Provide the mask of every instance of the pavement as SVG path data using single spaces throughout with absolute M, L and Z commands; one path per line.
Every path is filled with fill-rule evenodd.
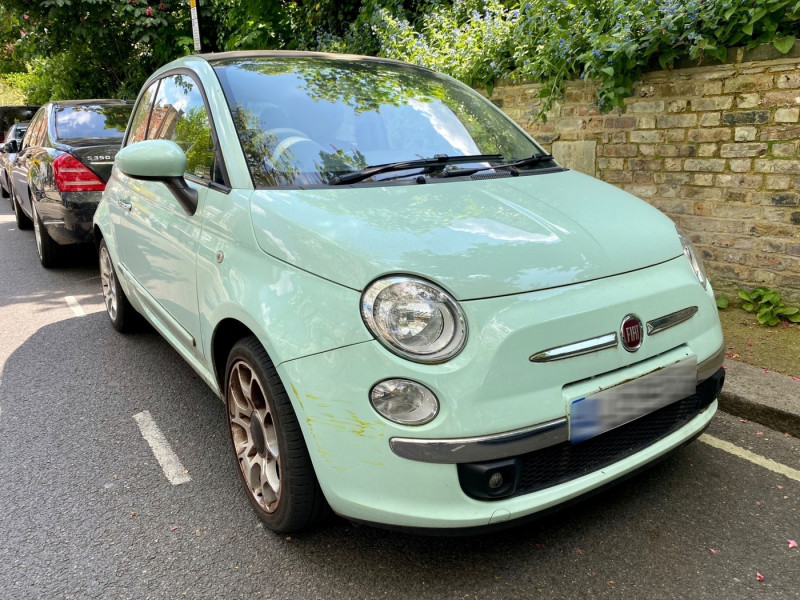
M 760 423 L 778 431 L 788 433 L 795 437 L 800 437 L 800 378 L 792 377 L 733 360 L 725 360 L 726 378 L 722 391 L 718 399 L 720 410 L 736 416 Z

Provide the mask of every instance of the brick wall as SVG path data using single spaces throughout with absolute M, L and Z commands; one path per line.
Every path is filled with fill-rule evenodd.
M 692 239 L 705 258 L 707 270 L 716 291 L 734 295 L 737 288 L 763 285 L 780 290 L 787 302 L 800 305 L 800 156 L 797 149 L 800 136 L 800 44 L 786 57 L 762 47 L 752 51 L 732 50 L 726 64 L 647 73 L 626 102 L 626 110 L 602 115 L 593 104 L 594 85 L 584 82 L 569 82 L 562 100 L 549 114 L 547 123 L 533 122 L 530 110 L 540 103 L 537 85 L 498 86 L 490 98 L 529 132 L 565 165 L 595 176 L 635 194 L 668 214 Z

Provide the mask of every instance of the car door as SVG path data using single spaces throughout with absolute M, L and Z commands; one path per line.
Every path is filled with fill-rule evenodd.
M 46 136 L 47 122 L 46 116 L 47 114 L 46 107 L 42 107 L 36 114 L 23 139 L 20 150 L 15 157 L 11 167 L 11 184 L 13 195 L 22 209 L 28 216 L 32 215 L 31 201 L 28 189 L 28 180 L 30 168 L 36 164 L 36 155 L 43 140 Z
M 151 85 L 153 101 L 145 120 L 139 118 L 141 110 L 137 108 L 126 145 L 145 139 L 163 139 L 175 141 L 187 155 L 186 181 L 198 194 L 198 208 L 194 215 L 187 214 L 162 182 L 134 179 L 117 172 L 122 189 L 118 190 L 109 206 L 112 213 L 112 222 L 120 252 L 121 265 L 146 311 L 167 336 L 198 358 L 202 356 L 198 310 L 196 257 L 206 199 L 218 169 L 218 155 L 211 131 L 209 112 L 198 83 L 187 73 L 174 73 L 159 80 L 157 90 Z M 143 96 L 142 103 L 150 101 Z

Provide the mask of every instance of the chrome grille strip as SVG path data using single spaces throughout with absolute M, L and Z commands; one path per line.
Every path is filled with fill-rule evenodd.
M 552 348 L 536 353 L 529 357 L 530 362 L 540 363 L 561 360 L 605 349 L 617 347 L 617 333 L 609 333 L 601 336 L 562 346 Z
M 654 335 L 681 323 L 687 320 L 699 311 L 697 306 L 691 306 L 664 316 L 647 322 L 646 326 L 648 335 Z
M 529 357 L 530 362 L 543 363 L 566 359 L 610 348 L 616 347 L 618 338 L 616 333 L 610 333 L 593 338 L 561 346 L 555 347 L 535 353 Z M 698 306 L 692 306 L 646 322 L 647 335 L 654 335 L 688 320 L 698 312 Z

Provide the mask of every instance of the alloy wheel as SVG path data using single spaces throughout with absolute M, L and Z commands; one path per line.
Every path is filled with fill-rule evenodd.
M 250 365 L 245 360 L 239 360 L 232 365 L 230 370 L 227 400 L 230 426 L 234 448 L 246 487 L 252 498 L 262 509 L 269 513 L 273 513 L 277 510 L 281 497 L 280 467 L 281 463 L 275 419 L 262 383 Z
M 109 253 L 104 245 L 100 250 L 100 272 L 103 296 L 107 312 L 112 321 L 116 321 L 118 303 L 116 279 Z

